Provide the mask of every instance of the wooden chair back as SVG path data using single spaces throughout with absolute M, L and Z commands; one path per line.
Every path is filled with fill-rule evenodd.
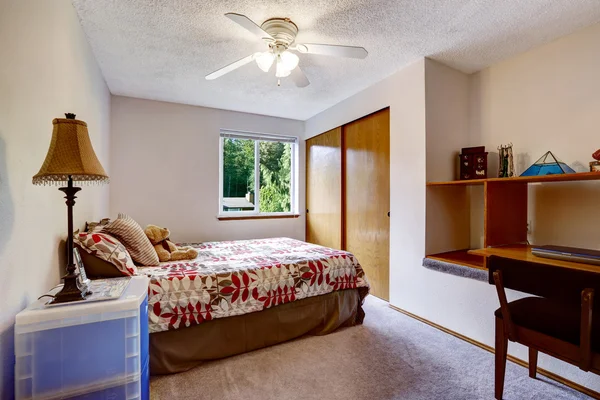
M 592 338 L 592 323 L 595 308 L 595 318 L 600 318 L 600 273 L 596 273 L 524 261 L 491 256 L 488 261 L 489 273 L 489 282 L 496 286 L 501 308 L 505 333 L 511 341 L 520 341 L 517 333 L 518 327 L 513 323 L 505 291 L 508 288 L 546 298 L 576 307 L 580 307 L 581 313 L 579 355 L 577 359 L 577 365 L 584 371 L 594 370 L 593 361 L 592 340 L 600 340 L 600 338 Z M 561 345 L 552 350 L 557 354 L 566 352 Z M 572 361 L 576 357 L 570 357 Z
M 600 311 L 600 266 L 598 266 L 599 273 L 570 269 L 561 267 L 505 258 L 494 256 L 488 258 L 489 276 L 489 283 L 494 285 L 494 272 L 502 271 L 503 287 L 558 301 L 565 304 L 580 305 L 582 292 L 585 289 L 594 289 L 595 293 L 594 308 Z

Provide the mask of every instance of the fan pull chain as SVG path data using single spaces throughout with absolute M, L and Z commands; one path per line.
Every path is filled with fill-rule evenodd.
M 277 86 L 281 86 L 281 83 L 280 79 L 278 79 L 277 84 Z

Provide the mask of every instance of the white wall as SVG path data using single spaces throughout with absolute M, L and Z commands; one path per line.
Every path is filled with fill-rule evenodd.
M 461 147 L 480 144 L 492 149 L 502 143 L 513 142 L 518 152 L 541 154 L 551 148 L 568 163 L 589 161 L 589 156 L 600 145 L 592 136 L 600 125 L 600 82 L 597 78 L 600 62 L 597 44 L 600 40 L 600 28 L 595 27 L 504 62 L 470 77 L 430 60 L 420 61 L 324 112 L 306 121 L 306 135 L 310 137 L 389 105 L 391 109 L 391 192 L 390 303 L 396 306 L 488 345 L 494 346 L 494 326 L 493 313 L 499 304 L 493 287 L 486 283 L 431 271 L 420 266 L 425 252 L 425 181 L 452 179 L 455 173 L 454 156 Z M 591 234 L 593 214 L 597 214 L 597 183 L 588 183 L 569 187 L 576 191 L 573 196 L 561 195 L 551 189 L 533 189 L 534 229 L 547 228 L 548 240 L 567 236 L 557 232 L 557 227 L 566 231 L 571 239 L 565 243 L 598 247 L 597 236 Z M 594 390 L 600 390 L 600 382 L 595 375 L 581 372 L 577 368 L 552 358 L 540 355 L 540 366 Z M 509 353 L 527 360 L 526 348 L 511 343 Z M 470 223 L 468 208 L 464 213 L 466 225 Z M 474 193 L 470 200 L 477 203 L 479 194 Z M 508 296 L 514 299 L 522 295 L 512 292 Z M 474 229 L 479 229 L 479 221 L 472 221 Z M 464 236 L 459 239 L 468 244 L 469 238 Z M 575 206 L 570 206 L 565 197 Z
M 460 148 L 468 146 L 470 141 L 468 125 L 469 121 L 469 76 L 437 62 L 427 59 L 425 63 L 426 117 L 426 181 L 443 181 L 457 179 L 457 159 Z M 469 248 L 470 234 L 470 202 L 469 189 L 464 187 L 428 187 L 426 191 L 427 204 L 426 209 L 426 254 L 433 254 L 453 250 Z
M 475 314 L 482 314 L 486 308 L 475 302 L 471 302 L 470 296 L 488 297 L 490 302 L 496 301 L 493 290 L 476 282 L 427 270 L 421 266 L 425 251 L 426 195 L 426 163 L 448 167 L 451 162 L 448 152 L 455 153 L 451 145 L 457 141 L 451 134 L 459 134 L 460 125 L 466 130 L 468 112 L 468 78 L 459 72 L 426 59 L 421 59 L 379 83 L 306 121 L 306 134 L 307 138 L 361 117 L 386 106 L 390 106 L 390 161 L 391 216 L 390 223 L 390 303 L 460 332 L 464 332 L 465 318 L 463 314 L 465 306 L 475 308 Z M 438 140 L 447 152 L 442 149 L 431 152 L 439 157 L 434 161 L 426 157 L 426 143 L 429 139 L 429 129 L 444 133 L 444 138 Z M 431 111 L 426 112 L 426 105 L 437 111 L 443 110 L 443 101 L 460 101 L 449 108 L 451 112 L 435 114 Z M 468 321 L 468 325 L 480 326 L 485 324 Z M 457 99 L 456 93 L 459 89 L 463 95 Z M 469 291 L 462 293 L 461 285 Z M 440 179 L 452 178 L 443 174 Z M 491 312 L 482 319 L 490 319 Z M 471 291 L 470 285 L 475 287 L 475 292 Z
M 568 163 L 578 162 L 585 166 L 596 148 L 600 118 L 600 54 L 596 49 L 600 39 L 600 24 L 499 64 L 466 79 L 461 73 L 423 59 L 303 123 L 256 115 L 118 97 L 112 100 L 81 30 L 69 0 L 0 0 L 0 272 L 0 360 L 1 398 L 12 398 L 14 315 L 60 279 L 59 242 L 66 234 L 65 207 L 62 194 L 53 188 L 32 186 L 31 179 L 42 163 L 50 139 L 52 118 L 71 110 L 88 123 L 94 148 L 111 177 L 109 210 L 109 187 L 83 187 L 75 209 L 76 224 L 125 211 L 143 224 L 154 223 L 171 228 L 174 240 L 191 241 L 277 236 L 304 237 L 304 218 L 250 221 L 218 221 L 218 130 L 225 128 L 311 137 L 386 107 L 390 107 L 391 196 L 390 303 L 484 343 L 493 345 L 493 312 L 498 303 L 491 285 L 427 270 L 420 266 L 425 252 L 425 179 L 447 179 L 444 171 L 464 137 L 465 86 L 470 90 L 468 145 L 484 144 L 489 148 L 512 141 L 515 146 L 517 173 L 548 149 Z M 589 182 L 556 189 L 554 184 L 531 189 L 531 215 L 535 215 L 533 237 L 537 242 L 559 240 L 566 244 L 600 247 L 596 239 L 598 184 Z M 542 355 L 539 365 L 600 392 L 598 377 Z M 304 210 L 304 143 L 300 144 L 300 210 Z M 525 359 L 524 348 L 511 344 L 510 353 Z
M 59 243 L 67 236 L 66 208 L 62 193 L 54 187 L 32 186 L 31 178 L 39 169 L 47 152 L 52 132 L 52 118 L 63 116 L 65 112 L 73 112 L 88 123 L 92 143 L 103 166 L 108 169 L 110 95 L 81 29 L 75 12 L 69 0 L 0 0 L 0 277 L 0 399 L 10 399 L 13 395 L 13 327 L 15 314 L 59 282 L 59 278 L 64 272 L 64 253 L 59 250 Z M 108 211 L 108 187 L 89 186 L 80 191 L 74 211 L 76 226 L 82 226 L 85 221 L 100 217 Z
M 466 146 L 470 143 L 469 126 L 469 104 L 470 93 L 469 76 L 454 69 L 432 60 L 426 58 L 425 65 L 426 76 L 425 80 L 426 96 L 426 121 L 427 137 L 426 141 L 427 153 L 426 177 L 427 181 L 443 181 L 457 179 L 457 158 L 461 148 Z M 432 136 L 430 132 L 440 133 Z
M 498 301 L 493 287 L 485 283 L 432 271 L 421 266 L 425 252 L 425 235 L 420 227 L 403 224 L 402 229 L 415 236 L 415 245 L 405 247 L 401 242 L 391 241 L 391 254 L 398 253 L 396 257 L 399 262 L 389 264 L 391 269 L 398 278 L 391 286 L 391 304 L 479 341 L 493 345 L 493 312 L 498 306 Z M 421 151 L 426 154 L 426 165 L 414 166 L 409 160 L 399 166 L 421 177 L 416 187 L 405 188 L 404 195 L 411 198 L 418 189 L 418 198 L 425 189 L 426 175 L 429 180 L 442 180 L 455 179 L 456 150 L 469 144 L 468 120 L 469 114 L 469 77 L 464 74 L 430 60 L 425 59 L 425 70 L 426 138 Z M 428 207 L 426 211 L 428 226 L 427 236 L 430 241 L 436 233 L 428 230 L 436 229 L 435 216 Z M 432 193 L 430 188 L 427 192 L 427 206 L 431 207 L 433 201 L 448 194 Z M 406 209 L 407 213 L 424 213 L 424 205 L 420 204 L 412 209 Z M 443 240 L 456 240 L 456 238 L 434 238 L 435 246 L 444 246 Z M 467 247 L 469 239 L 467 235 L 459 239 L 466 243 L 457 247 Z M 402 182 L 391 180 L 391 186 L 402 186 Z M 463 223 L 468 230 L 468 210 L 463 213 L 467 218 Z M 451 191 L 450 196 L 458 194 Z M 459 225 L 462 221 L 453 221 Z
M 222 221 L 217 220 L 219 185 L 219 133 L 221 128 L 296 136 L 301 137 L 304 131 L 304 123 L 299 121 L 199 107 L 114 96 L 112 101 L 111 130 L 111 172 L 110 213 L 113 217 L 120 212 L 128 213 L 143 226 L 151 223 L 170 228 L 172 240 L 184 242 L 196 241 L 228 240 L 284 236 L 300 239 L 304 238 L 304 212 L 298 219 L 285 219 Z M 304 144 L 301 139 L 299 147 L 299 210 L 304 210 Z
M 390 107 L 390 304 L 401 305 L 408 286 L 414 285 L 406 277 L 406 269 L 424 269 L 420 266 L 425 250 L 425 139 L 425 60 L 421 59 L 380 82 L 306 121 L 306 139 L 386 107 Z

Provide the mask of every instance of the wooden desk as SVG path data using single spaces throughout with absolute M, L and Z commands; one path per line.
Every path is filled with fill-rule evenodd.
M 531 254 L 531 248 L 526 245 L 511 249 L 503 248 L 486 249 L 482 255 L 487 257 L 486 262 L 489 269 L 489 282 L 496 286 L 501 307 L 496 313 L 496 338 L 495 399 L 502 399 L 503 392 L 508 341 L 516 342 L 529 347 L 529 367 L 530 377 L 535 378 L 539 351 L 576 366 L 585 371 L 589 371 L 600 375 L 600 354 L 599 350 L 600 326 L 593 317 L 594 311 L 600 309 L 600 297 L 594 298 L 594 293 L 600 293 L 600 268 L 596 266 L 537 257 Z M 504 289 L 510 289 L 536 296 L 523 298 L 509 303 Z
M 532 254 L 531 251 L 531 246 L 523 245 L 515 245 L 511 246 L 506 246 L 472 250 L 468 251 L 469 254 L 487 257 L 492 256 L 491 255 L 512 259 L 566 268 L 576 270 L 591 272 L 600 274 L 600 265 L 596 265 L 572 262 L 560 260 L 539 257 Z

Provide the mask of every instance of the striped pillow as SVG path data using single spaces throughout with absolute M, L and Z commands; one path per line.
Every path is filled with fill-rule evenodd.
M 119 214 L 117 219 L 106 225 L 100 232 L 107 233 L 115 237 L 124 245 L 134 261 L 139 264 L 145 266 L 155 266 L 159 264 L 159 259 L 157 253 L 141 227 L 137 222 L 127 215 L 123 214 Z

